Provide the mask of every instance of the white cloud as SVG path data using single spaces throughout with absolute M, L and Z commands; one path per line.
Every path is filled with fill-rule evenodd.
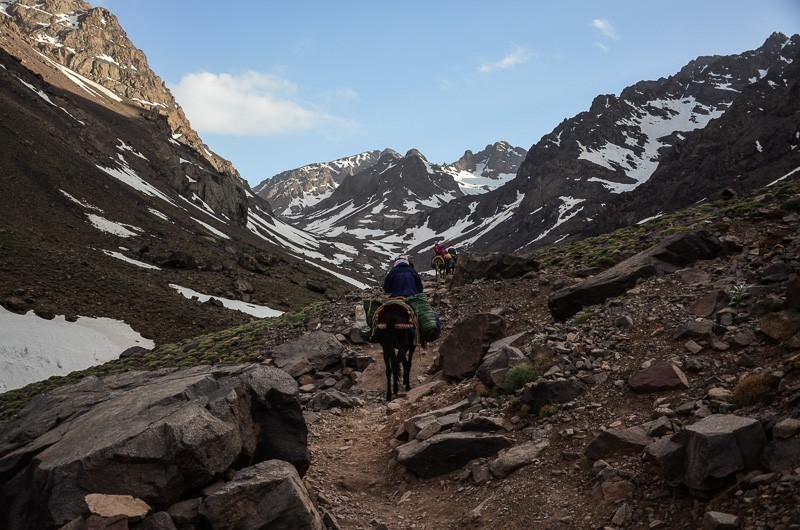
M 343 120 L 293 100 L 297 92 L 296 84 L 274 75 L 251 71 L 238 75 L 203 72 L 190 74 L 183 77 L 178 85 L 169 86 L 193 126 L 199 133 L 211 133 L 227 135 L 268 135 L 289 133 L 334 125 L 343 125 Z
M 597 48 L 604 52 L 608 52 L 609 50 L 609 48 L 605 45 L 602 43 L 598 42 L 594 42 L 593 45 L 593 47 Z
M 480 73 L 489 73 L 493 71 L 507 69 L 526 62 L 530 60 L 533 54 L 526 48 L 520 47 L 518 46 L 515 50 L 498 61 L 490 62 L 484 62 L 478 69 Z
M 620 38 L 616 30 L 611 23 L 611 22 L 605 19 L 593 19 L 589 25 L 599 30 L 603 35 L 613 40 L 619 40 Z

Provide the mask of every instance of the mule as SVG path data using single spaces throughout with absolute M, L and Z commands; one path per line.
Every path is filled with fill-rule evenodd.
M 390 300 L 381 307 L 376 315 L 377 323 L 377 338 L 383 349 L 384 359 L 386 369 L 387 387 L 386 398 L 388 402 L 398 395 L 401 366 L 402 372 L 403 385 L 406 391 L 410 390 L 410 374 L 413 355 L 417 342 L 416 335 L 417 331 L 412 309 L 403 302 Z
M 451 259 L 446 259 L 444 256 L 439 255 L 432 257 L 431 264 L 435 272 L 436 286 L 439 287 L 441 280 L 446 277 L 452 275 L 455 266 L 455 262 Z

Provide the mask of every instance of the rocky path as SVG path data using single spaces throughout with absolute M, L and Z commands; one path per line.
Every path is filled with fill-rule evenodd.
M 401 399 L 388 406 L 383 398 L 385 383 L 384 367 L 380 348 L 376 344 L 364 350 L 376 360 L 364 372 L 354 390 L 363 397 L 363 405 L 350 410 L 331 409 L 311 416 L 309 446 L 312 453 L 312 465 L 305 480 L 317 498 L 318 504 L 334 516 L 341 529 L 373 528 L 383 524 L 387 528 L 448 528 L 455 517 L 452 507 L 441 501 L 441 488 L 434 485 L 418 483 L 396 460 L 393 439 L 400 422 L 400 414 L 395 414 L 405 400 Z M 426 350 L 417 350 L 412 367 L 412 387 L 418 386 L 425 377 L 424 373 L 436 355 L 434 349 L 430 347 Z

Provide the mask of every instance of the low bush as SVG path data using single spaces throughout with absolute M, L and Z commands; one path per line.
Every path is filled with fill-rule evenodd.
M 514 393 L 528 383 L 535 381 L 538 377 L 542 375 L 541 371 L 535 369 L 531 364 L 525 363 L 516 366 L 510 369 L 506 375 L 505 386 L 506 393 Z
M 737 383 L 733 390 L 732 397 L 732 402 L 738 406 L 743 407 L 756 404 L 764 400 L 764 398 L 772 392 L 775 387 L 775 378 L 773 377 L 761 374 L 752 374 L 745 377 Z

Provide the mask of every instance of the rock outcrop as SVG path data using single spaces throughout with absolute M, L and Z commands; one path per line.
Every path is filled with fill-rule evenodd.
M 606 270 L 575 285 L 554 292 L 547 301 L 553 317 L 559 320 L 565 320 L 578 312 L 584 307 L 601 303 L 609 298 L 620 295 L 636 285 L 637 281 L 650 277 L 674 272 L 698 260 L 711 259 L 728 252 L 728 248 L 716 237 L 703 228 L 675 234 L 647 250 L 629 258 Z
M 4 427 L 0 440 L 0 481 L 3 485 L 0 503 L 0 526 L 7 528 L 49 528 L 62 525 L 82 515 L 85 495 L 95 493 L 131 495 L 162 511 L 186 495 L 211 483 L 232 468 L 238 469 L 273 458 L 289 462 L 302 476 L 310 465 L 306 427 L 297 398 L 297 384 L 283 371 L 258 365 L 215 368 L 204 366 L 189 369 L 128 373 L 100 378 L 92 377 L 37 397 Z

